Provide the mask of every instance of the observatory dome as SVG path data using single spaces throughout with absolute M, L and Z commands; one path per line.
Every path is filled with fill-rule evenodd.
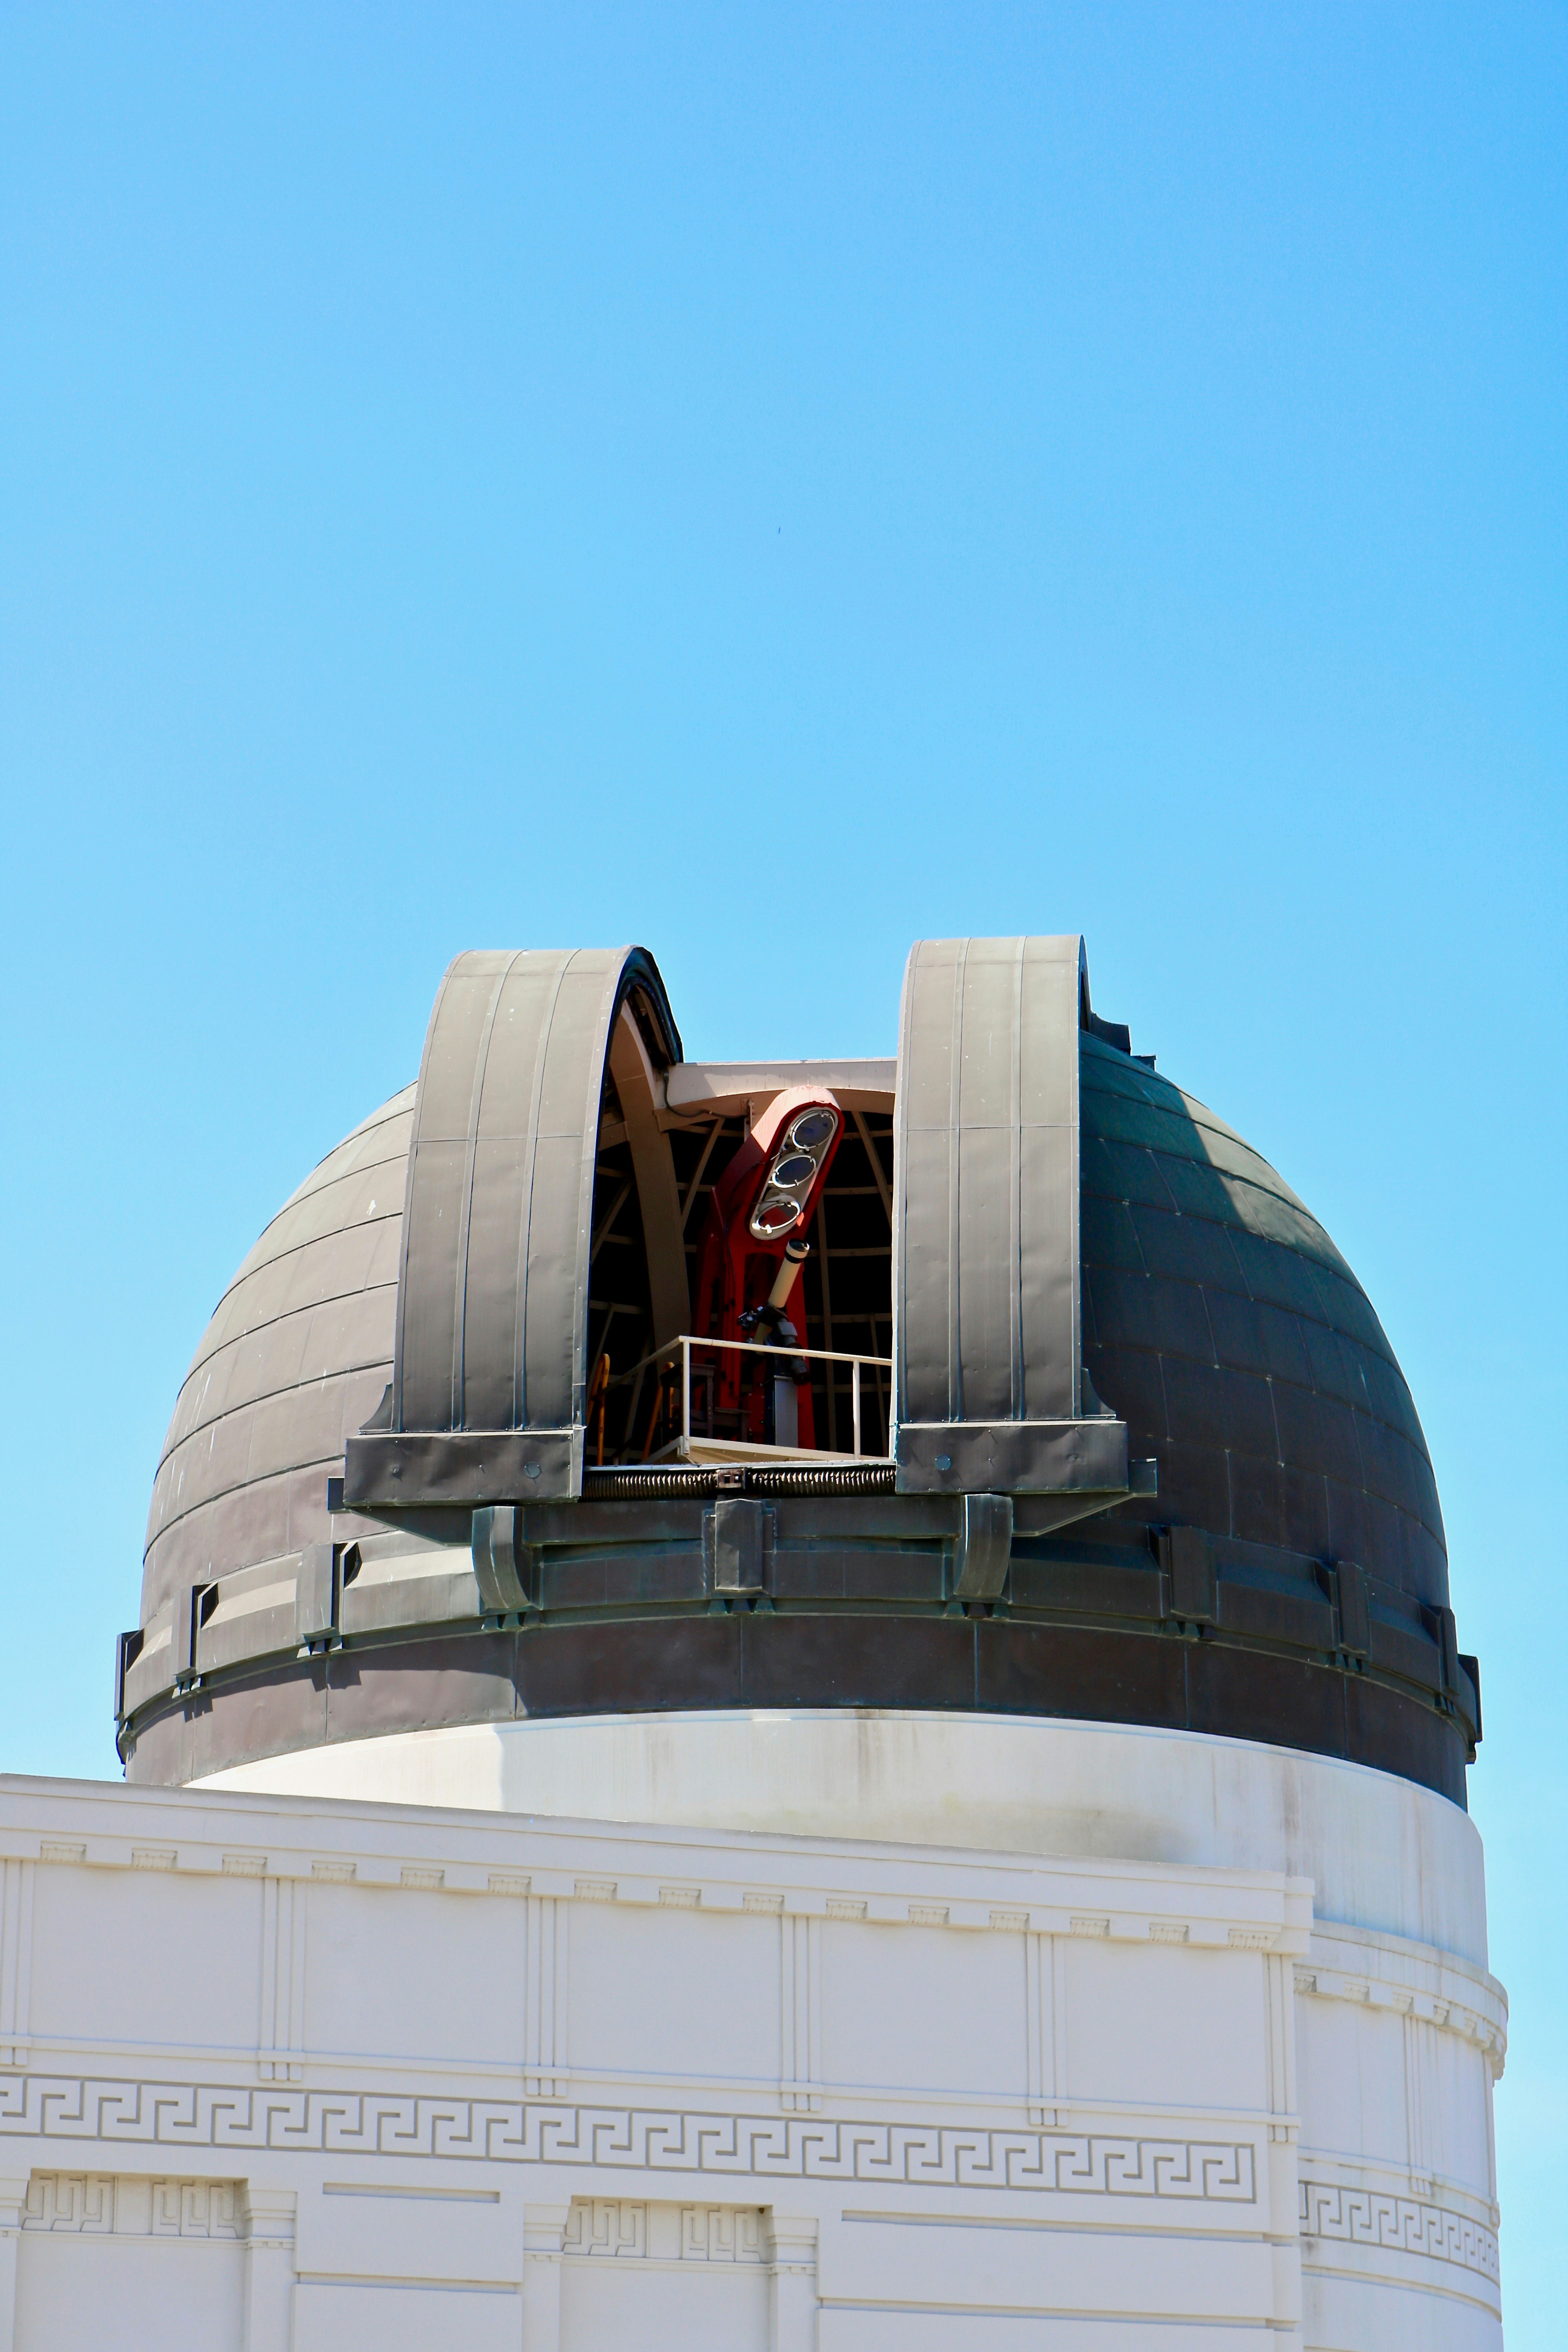
M 350 1132 L 270 1222 L 218 1304 L 176 1402 L 151 1498 L 139 1625 L 121 1640 L 115 1677 L 121 1751 L 132 1780 L 182 1782 L 257 1757 L 392 1730 L 545 1715 L 763 1706 L 975 1709 L 1196 1729 L 1370 1763 L 1462 1801 L 1480 1723 L 1477 1664 L 1458 1652 L 1436 1481 L 1412 1397 L 1373 1307 L 1326 1232 L 1263 1157 L 1092 1012 L 1079 941 L 926 942 L 910 956 L 898 1061 L 726 1066 L 687 1062 L 655 966 L 640 950 L 458 959 L 438 994 L 419 1078 Z M 794 1213 L 798 1277 L 752 1196 Z M 756 1266 L 787 1294 L 770 1310 Z

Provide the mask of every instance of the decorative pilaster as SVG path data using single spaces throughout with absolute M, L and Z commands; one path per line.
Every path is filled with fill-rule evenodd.
M 258 2074 L 263 2081 L 303 2081 L 304 2074 L 305 1887 L 293 1878 L 268 1876 L 263 1885 Z
M 1065 1939 L 1058 1934 L 1047 1938 L 1050 1953 L 1049 1988 L 1050 1991 L 1049 2022 L 1052 2071 L 1048 2089 L 1055 2106 L 1048 2109 L 1046 2119 L 1059 2125 L 1068 2120 L 1069 2095 L 1068 2031 L 1067 1958 Z
M 1408 2169 L 1412 2194 L 1418 2198 L 1430 2197 L 1435 2191 L 1426 2143 L 1423 2026 L 1416 2017 L 1414 1994 L 1404 1994 L 1397 2002 L 1403 2013 L 1403 2040 Z
M 567 2069 L 567 1998 L 569 1977 L 569 1904 L 562 1898 L 531 1895 L 527 1897 L 527 1947 L 525 1961 L 524 2090 L 528 2096 L 554 2097 L 564 2092 Z
M 243 2352 L 290 2352 L 293 2336 L 297 2192 L 246 2181 L 241 2190 L 241 2220 L 247 2239 Z
M 1264 1956 L 1264 2053 L 1269 2119 L 1267 2155 L 1268 2209 L 1268 2231 L 1273 2267 L 1273 2343 L 1280 2352 L 1294 2352 L 1300 2343 L 1302 2307 L 1301 2255 L 1300 2229 L 1299 2127 L 1296 2032 L 1296 1985 L 1294 1961 L 1288 1954 L 1268 1953 Z
M 817 2222 L 816 2218 L 791 2218 L 770 2210 L 765 2218 L 765 2240 L 770 2268 L 770 2311 L 769 2352 L 814 2352 L 816 2341 L 817 2284 Z
M 820 2042 L 821 2037 L 821 1921 L 814 1914 L 784 1912 L 781 1916 L 781 2102 L 785 2112 L 810 2112 L 822 2107 Z
M 0 2352 L 14 2352 L 18 2246 L 30 2179 L 26 2174 L 0 2175 Z
M 560 2352 L 563 2247 L 571 2205 L 526 2203 L 524 2207 L 524 2241 L 522 2289 L 522 2352 Z
M 1025 1934 L 1026 1981 L 1026 2037 L 1028 2116 L 1032 2123 L 1052 2126 L 1058 2121 L 1058 2098 L 1065 2089 L 1065 2053 L 1058 2045 L 1058 2020 L 1066 2016 L 1058 1958 L 1058 1938 L 1032 1929 Z
M 25 2067 L 27 2062 L 36 1863 L 14 1858 L 0 1864 L 0 2067 Z

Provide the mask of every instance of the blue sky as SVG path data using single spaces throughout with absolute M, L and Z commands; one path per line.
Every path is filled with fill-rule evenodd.
M 4 1405 L 11 1437 L 0 1766 L 107 1774 L 110 1643 L 135 1616 L 146 1497 L 181 1375 L 222 1287 L 268 1216 L 340 1134 L 413 1074 L 439 971 L 460 947 L 644 940 L 660 959 L 692 1054 L 891 1053 L 902 958 L 918 935 L 1085 930 L 1098 1005 L 1268 1155 L 1327 1223 L 1379 1308 L 1422 1410 L 1446 1508 L 1462 1645 L 1481 1655 L 1488 1729 L 1471 1801 L 1488 1841 L 1494 1963 L 1513 1997 L 1513 2057 L 1498 2104 L 1510 2344 L 1554 2342 L 1568 2176 L 1560 1504 L 1564 1469 L 1565 345 L 1568 12 L 1554 8 L 80 10 L 62 4 L 0 22 L 0 779 L 4 784 Z

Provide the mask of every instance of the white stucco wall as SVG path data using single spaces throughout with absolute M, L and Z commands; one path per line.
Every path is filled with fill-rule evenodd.
M 1506 2011 L 1482 1964 L 1479 1848 L 1464 1818 L 1394 1781 L 1232 1744 L 1045 1726 L 1034 1757 L 1003 1739 L 943 1746 L 915 1727 L 810 1717 L 789 1733 L 795 1827 L 621 1820 L 301 1793 L 0 1781 L 0 2352 L 182 2341 L 260 2352 L 371 2344 L 584 2352 L 635 2344 L 850 2352 L 981 2347 L 1492 2347 L 1500 2342 L 1489 2113 Z M 441 1741 L 490 1772 L 641 1803 L 762 1804 L 773 1719 L 724 1719 L 683 1754 L 678 1726 L 643 1753 L 613 1725 L 599 1744 Z M 1318 1916 L 1293 1853 L 1325 1854 L 1375 1916 Z M 1209 1811 L 1184 1832 L 1202 1853 L 1085 1850 L 1157 1842 L 1202 1783 Z M 984 1778 L 1012 1759 L 1000 1806 L 1015 1851 L 980 1847 Z M 1019 1830 L 1055 1817 L 1087 1823 L 1077 1851 L 1028 1852 Z M 437 1769 L 392 1741 L 378 1744 L 388 1779 Z M 813 1828 L 852 1751 L 863 1765 L 839 1783 L 837 1838 Z M 1343 1835 L 1383 1849 L 1334 1858 L 1333 1804 Z

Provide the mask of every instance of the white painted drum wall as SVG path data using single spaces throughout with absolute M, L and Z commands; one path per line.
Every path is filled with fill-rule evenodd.
M 1485 1877 L 1480 1838 L 1466 1813 L 1427 1789 L 1363 1766 L 1247 1741 L 1075 1720 L 915 1711 L 824 1709 L 569 1717 L 448 1727 L 311 1748 L 228 1769 L 198 1786 L 814 1836 L 844 1836 L 1033 1854 L 1203 1864 L 1288 1872 L 1314 1881 L 1316 1915 L 1427 1943 L 1486 1968 Z

